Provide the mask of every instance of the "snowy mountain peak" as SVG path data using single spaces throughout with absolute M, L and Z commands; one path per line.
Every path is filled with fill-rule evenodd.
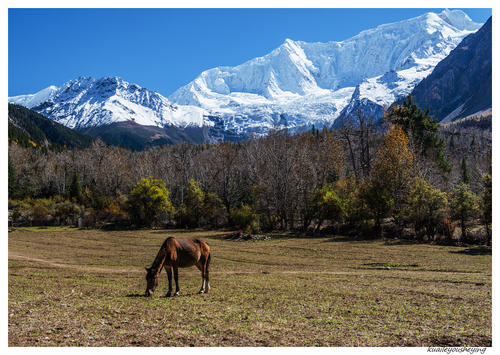
M 20 104 L 34 109 L 44 115 L 71 128 L 80 128 L 105 125 L 117 122 L 130 121 L 143 125 L 163 127 L 168 126 L 184 127 L 189 126 L 204 126 L 213 124 L 205 118 L 206 112 L 199 107 L 181 106 L 175 105 L 158 93 L 127 82 L 119 77 L 113 76 L 107 76 L 97 79 L 90 77 L 80 77 L 66 83 L 59 89 L 55 87 L 50 87 L 32 95 L 25 95 L 9 98 L 9 102 Z
M 482 25 L 472 21 L 468 15 L 462 11 L 457 9 L 455 10 L 444 9 L 438 16 L 449 24 L 457 28 L 458 29 L 463 30 L 474 31 L 478 29 Z
M 16 96 L 9 98 L 9 102 L 23 106 L 28 108 L 32 108 L 39 105 L 39 104 L 48 100 L 60 89 L 52 85 L 34 94 Z
M 280 46 L 266 55 L 252 59 L 238 66 L 214 68 L 201 73 L 195 80 L 173 93 L 169 98 L 173 102 L 201 107 L 215 115 L 222 116 L 228 127 L 238 131 L 255 130 L 263 132 L 276 124 L 277 116 L 288 115 L 287 125 L 298 127 L 307 127 L 319 120 L 316 125 L 331 124 L 352 101 L 361 100 L 372 102 L 376 105 L 388 105 L 400 96 L 409 93 L 416 84 L 431 72 L 435 65 L 450 53 L 464 37 L 478 29 L 481 25 L 473 22 L 466 14 L 459 10 L 445 10 L 439 14 L 429 13 L 413 18 L 383 25 L 363 31 L 357 35 L 340 42 L 310 43 L 286 38 Z M 357 86 L 356 95 L 352 96 Z

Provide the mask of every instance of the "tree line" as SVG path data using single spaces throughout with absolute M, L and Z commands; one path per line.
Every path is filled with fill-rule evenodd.
M 32 149 L 9 143 L 9 205 L 13 224 L 78 224 L 95 227 L 106 225 L 200 227 L 208 228 L 233 227 L 254 233 L 273 230 L 294 230 L 312 233 L 330 230 L 339 233 L 368 236 L 406 236 L 422 240 L 453 239 L 491 241 L 491 132 L 471 129 L 444 129 L 426 112 L 417 107 L 410 98 L 401 105 L 391 108 L 386 114 L 382 126 L 359 113 L 351 123 L 334 130 L 326 127 L 292 135 L 287 130 L 273 131 L 267 136 L 235 143 L 189 144 L 156 147 L 145 151 L 133 151 L 96 141 L 89 147 L 50 151 Z

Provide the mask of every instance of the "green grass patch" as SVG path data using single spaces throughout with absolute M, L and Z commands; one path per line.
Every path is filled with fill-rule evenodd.
M 333 238 L 280 238 L 257 242 L 237 242 L 224 239 L 224 231 L 180 230 L 99 231 L 59 228 L 45 229 L 18 228 L 9 234 L 8 339 L 9 346 L 491 346 L 491 254 L 459 252 L 465 248 L 421 244 L 407 245 L 388 245 L 383 241 L 340 241 Z M 161 275 L 159 288 L 153 298 L 145 298 L 145 267 L 150 265 L 166 236 L 204 238 L 212 248 L 211 289 L 209 294 L 197 295 L 202 279 L 196 268 L 180 269 L 179 277 L 181 292 L 180 297 L 164 298 L 167 288 L 166 273 Z

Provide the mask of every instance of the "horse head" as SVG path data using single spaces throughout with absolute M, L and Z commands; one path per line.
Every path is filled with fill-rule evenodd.
M 158 286 L 158 282 L 159 274 L 156 269 L 152 267 L 148 268 L 146 266 L 147 275 L 146 273 L 147 288 L 146 286 L 145 296 L 149 297 L 150 295 L 151 297 L 154 292 L 155 288 Z

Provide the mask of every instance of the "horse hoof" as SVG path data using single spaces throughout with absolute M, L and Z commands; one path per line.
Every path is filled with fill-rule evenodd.
M 206 292 L 204 290 L 200 290 L 198 293 L 198 294 L 202 294 Z
M 179 296 L 179 291 L 178 291 L 174 293 L 174 296 Z
M 167 297 L 171 297 L 171 292 L 169 292 L 164 296 Z

